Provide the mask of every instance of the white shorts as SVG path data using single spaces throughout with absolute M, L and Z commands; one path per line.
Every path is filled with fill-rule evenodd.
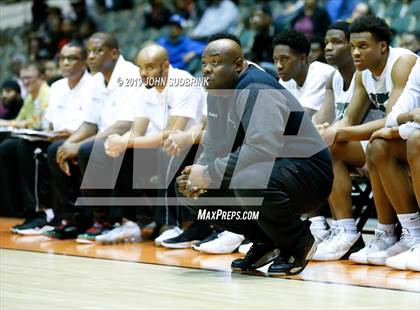
M 365 154 L 366 154 L 368 143 L 369 145 L 369 140 L 362 140 L 364 141 L 360 141 L 362 147 Z

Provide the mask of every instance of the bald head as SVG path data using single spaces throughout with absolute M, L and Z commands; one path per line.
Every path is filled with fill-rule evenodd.
M 155 44 L 152 44 L 145 47 L 138 53 L 137 59 L 138 63 L 141 59 L 143 61 L 154 62 L 158 62 L 162 64 L 163 63 L 170 60 L 169 59 L 168 54 L 165 48 L 159 45 Z
M 232 40 L 228 39 L 220 39 L 210 42 L 206 48 L 206 52 L 208 51 L 213 54 L 218 54 L 223 55 L 227 59 L 226 60 L 235 62 L 238 58 L 244 59 L 243 53 L 239 44 Z
M 202 59 L 204 76 L 208 79 L 207 88 L 210 89 L 230 89 L 234 88 L 243 70 L 246 69 L 246 63 L 241 48 L 238 43 L 230 39 L 224 39 L 224 38 L 209 42 L 205 50 Z
M 168 54 L 165 48 L 159 45 L 152 44 L 143 48 L 139 53 L 137 57 L 137 63 L 139 67 L 141 77 L 144 85 L 148 88 L 156 87 L 158 89 L 163 89 L 167 82 L 161 83 L 156 82 L 158 78 L 162 78 L 166 81 L 168 75 L 169 69 L 169 59 Z

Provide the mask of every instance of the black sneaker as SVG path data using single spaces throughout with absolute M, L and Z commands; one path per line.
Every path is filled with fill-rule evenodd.
M 232 271 L 249 271 L 257 269 L 271 262 L 276 259 L 276 257 L 280 254 L 280 250 L 275 248 L 271 245 L 261 242 L 254 243 L 244 258 L 236 259 L 232 261 L 231 266 Z
M 23 223 L 15 225 L 10 229 L 12 233 L 17 233 L 17 230 L 21 228 L 21 227 L 25 227 L 28 223 L 29 222 L 33 219 L 32 218 L 28 218 L 26 219 L 25 219 Z
M 12 232 L 24 235 L 35 235 L 43 233 L 45 231 L 53 229 L 50 225 L 49 227 L 46 218 L 46 214 L 43 212 L 38 212 L 33 218 L 25 220 L 25 222 L 19 225 L 17 225 L 13 226 L 11 230 Z
M 206 238 L 214 232 L 207 223 L 203 222 L 193 222 L 182 234 L 176 237 L 172 238 L 162 241 L 161 245 L 167 248 L 180 249 L 186 248 L 190 248 L 193 244 L 197 243 Z
M 306 266 L 315 253 L 317 248 L 316 244 L 315 239 L 309 231 L 300 241 L 299 243 L 293 251 L 292 250 L 293 254 L 286 256 L 282 255 L 276 258 L 273 263 L 268 270 L 268 274 L 276 276 L 293 275 L 297 274 L 303 271 Z
M 71 222 L 63 221 L 61 225 L 57 226 L 52 230 L 43 232 L 42 235 L 54 239 L 64 240 L 69 239 L 73 239 L 77 238 L 78 235 L 81 234 L 86 231 L 85 227 L 78 226 Z

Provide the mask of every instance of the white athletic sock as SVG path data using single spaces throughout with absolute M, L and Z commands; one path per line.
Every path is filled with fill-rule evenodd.
M 327 224 L 326 220 L 324 216 L 315 216 L 317 217 L 312 217 L 308 219 L 311 221 L 311 226 L 316 229 L 327 229 Z
M 49 209 L 44 210 L 45 215 L 46 213 L 46 218 L 47 222 L 50 222 L 53 218 L 54 220 L 54 214 L 53 209 L 49 208 Z
M 357 228 L 355 223 L 355 219 L 351 218 L 349 219 L 343 219 L 337 220 L 337 226 L 342 227 L 344 227 L 346 232 L 353 234 L 356 234 L 357 232 Z
M 385 231 L 387 234 L 387 236 L 394 236 L 395 234 L 395 224 L 382 224 L 378 222 L 377 225 L 377 229 L 380 230 Z
M 419 211 L 414 213 L 404 214 L 397 214 L 397 216 L 401 224 L 402 228 L 404 228 L 408 230 L 413 237 L 420 237 L 420 215 Z

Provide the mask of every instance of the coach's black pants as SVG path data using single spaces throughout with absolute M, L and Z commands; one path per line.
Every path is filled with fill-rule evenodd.
M 49 172 L 45 154 L 46 150 L 50 143 L 42 141 L 29 141 L 18 138 L 10 138 L 3 141 L 0 145 L 0 178 L 2 178 L 0 193 L 2 201 L 5 205 L 4 207 L 14 210 L 23 210 L 24 215 L 27 217 L 33 216 L 35 212 L 41 209 L 50 207 L 51 201 L 49 182 Z M 38 148 L 39 153 L 35 153 Z
M 71 176 L 67 176 L 60 168 L 56 160 L 57 150 L 65 141 L 58 141 L 51 144 L 48 148 L 48 163 L 51 174 L 52 187 L 56 190 L 59 203 L 59 210 L 54 210 L 59 219 L 72 220 L 76 214 L 84 214 L 85 209 L 75 206 L 76 199 L 80 196 L 81 172 L 78 164 L 74 164 L 72 161 L 68 161 Z M 85 217 L 89 217 L 89 215 L 85 215 Z
M 168 202 L 163 206 L 159 206 L 155 217 L 156 219 L 156 223 L 162 225 L 181 226 L 182 221 L 192 220 L 193 216 L 190 210 L 179 204 L 176 200 L 177 195 L 176 188 L 176 179 L 181 173 L 185 167 L 193 164 L 195 159 L 201 152 L 201 148 L 197 145 L 193 145 L 191 148 L 187 150 L 179 156 L 173 156 L 170 158 L 166 174 L 167 189 L 165 192 L 165 196 Z M 175 204 L 169 202 L 175 200 Z
M 196 211 L 205 209 L 209 211 L 219 209 L 238 212 L 251 211 L 259 211 L 259 220 L 211 220 L 207 222 L 222 228 L 245 236 L 252 241 L 270 242 L 284 252 L 291 251 L 299 238 L 310 233 L 309 226 L 300 219 L 300 215 L 315 209 L 327 199 L 331 190 L 333 179 L 333 175 L 330 156 L 327 149 L 310 158 L 302 159 L 297 158 L 289 159 L 279 159 L 275 161 L 266 189 L 250 190 L 246 189 L 230 190 L 210 190 L 204 197 L 237 197 L 241 198 L 252 197 L 262 197 L 263 201 L 261 206 L 253 206 L 241 205 L 217 207 L 196 206 L 192 200 L 188 200 L 189 207 Z M 263 182 L 261 173 L 267 167 L 273 163 L 256 163 L 242 170 L 232 179 L 230 188 L 245 188 Z
M 88 188 L 85 191 L 85 196 L 90 197 L 108 197 L 108 205 L 112 204 L 112 209 L 105 206 L 99 208 L 95 208 L 97 214 L 101 208 L 104 212 L 109 212 L 110 216 L 113 220 L 119 220 L 122 216 L 134 221 L 147 222 L 147 220 L 155 220 L 157 225 L 175 225 L 177 221 L 178 210 L 175 208 L 166 208 L 159 206 L 155 206 L 153 213 L 155 214 L 150 214 L 150 206 L 154 205 L 153 198 L 158 197 L 164 198 L 166 188 L 164 182 L 168 166 L 169 158 L 158 149 L 130 149 L 126 150 L 125 154 L 115 158 L 110 157 L 105 153 L 104 144 L 105 140 L 97 140 L 97 141 L 86 143 L 81 146 L 79 153 L 79 163 Z M 125 204 L 123 198 L 134 199 L 135 205 L 131 203 Z M 113 200 L 118 203 L 113 206 Z

